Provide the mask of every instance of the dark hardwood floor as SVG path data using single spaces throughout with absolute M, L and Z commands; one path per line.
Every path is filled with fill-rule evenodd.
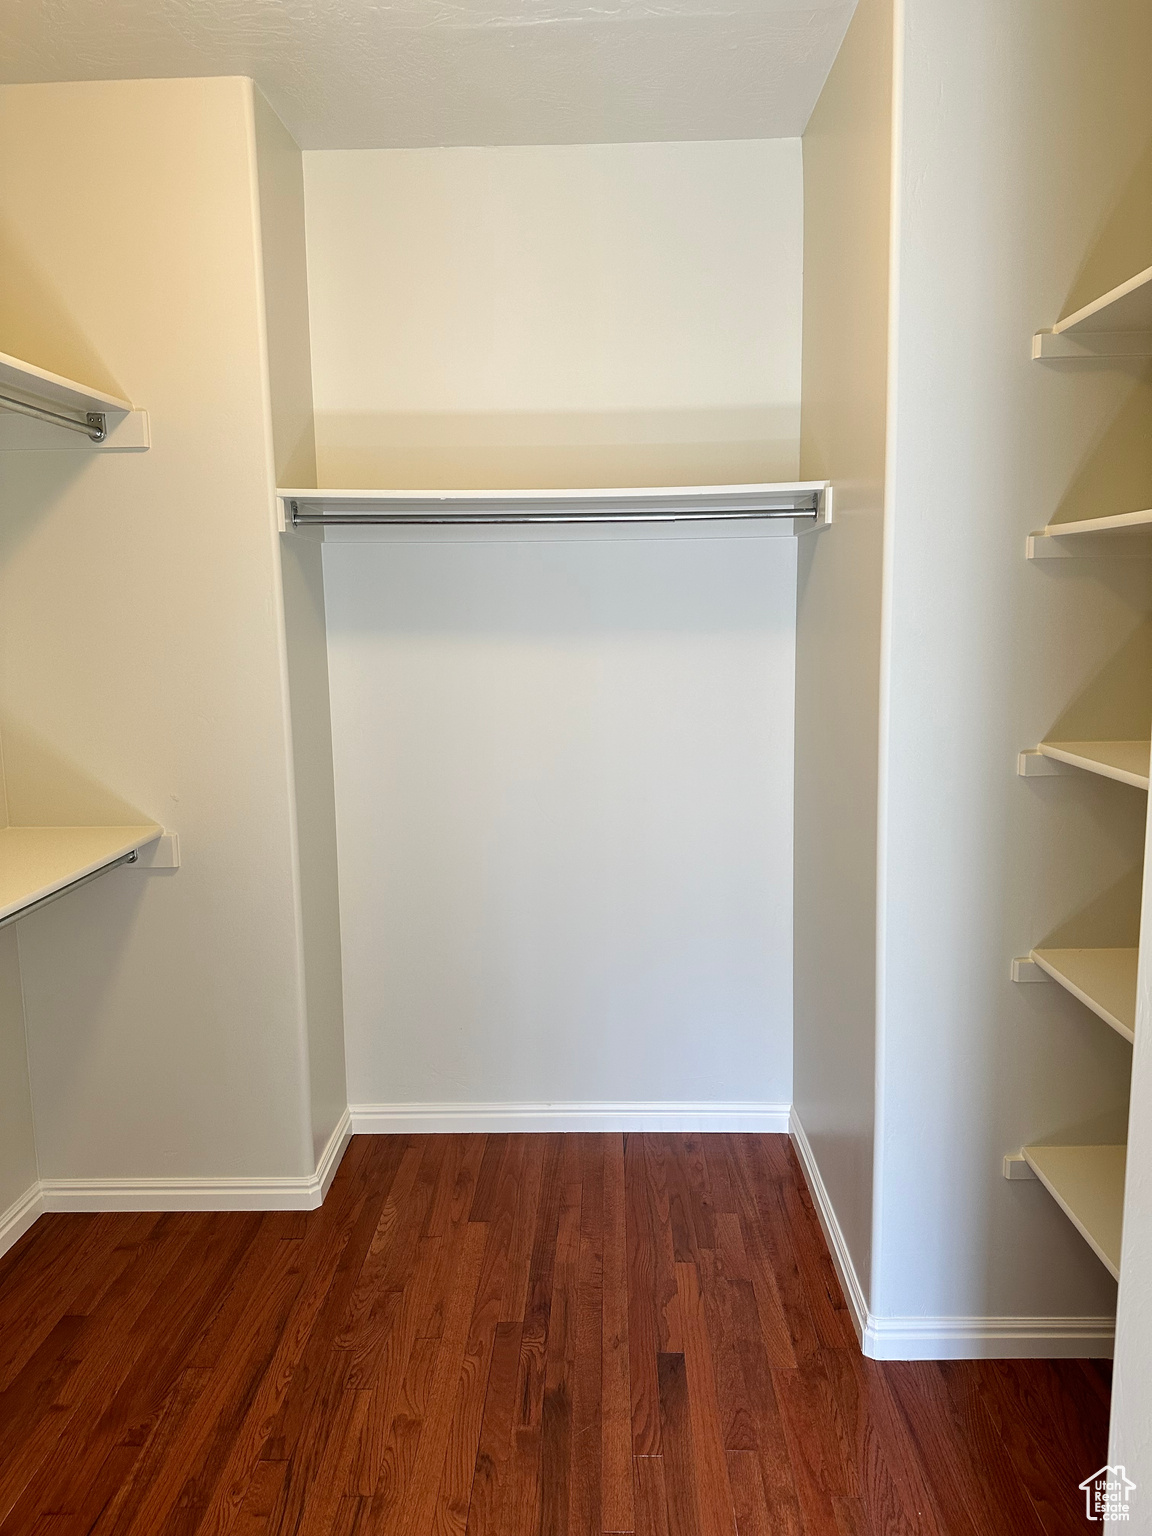
M 1087 1362 L 979 1362 L 879 1365 L 862 1359 L 795 1155 L 784 1136 L 496 1136 L 355 1138 L 322 1210 L 307 1214 L 48 1215 L 0 1263 L 0 1535 L 337 1533 L 341 1536 L 520 1536 L 633 1532 L 638 1536 L 953 1536 L 1049 1536 L 1088 1529 L 1077 1484 L 1105 1460 L 1109 1372 Z

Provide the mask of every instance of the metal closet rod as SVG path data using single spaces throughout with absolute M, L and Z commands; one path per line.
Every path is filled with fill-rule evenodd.
M 368 513 L 348 515 L 300 512 L 294 499 L 291 504 L 293 526 L 430 525 L 445 526 L 493 525 L 659 523 L 792 519 L 816 519 L 818 514 L 815 507 L 724 510 L 578 513 L 541 511 L 520 513 L 460 514 L 429 513 L 413 514 Z
M 106 436 L 106 418 L 103 412 L 88 412 L 83 419 L 72 416 L 4 394 L 0 394 L 0 409 L 20 414 L 77 432 L 82 433 L 95 442 L 103 441 Z

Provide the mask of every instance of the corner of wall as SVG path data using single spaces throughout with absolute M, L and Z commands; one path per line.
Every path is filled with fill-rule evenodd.
M 274 531 L 283 616 L 282 670 L 290 732 L 296 874 L 309 1087 L 312 1155 L 318 1169 L 347 1115 L 341 947 L 326 623 L 321 544 Z M 316 464 L 301 152 L 258 89 L 252 88 L 269 416 L 271 498 L 277 484 L 315 484 Z

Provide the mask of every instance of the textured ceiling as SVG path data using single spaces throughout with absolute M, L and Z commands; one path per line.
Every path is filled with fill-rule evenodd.
M 0 0 L 0 82 L 20 82 L 228 74 L 253 75 L 303 148 L 362 148 L 780 137 L 801 134 L 851 17 L 855 0 L 525 0 L 176 0 Z

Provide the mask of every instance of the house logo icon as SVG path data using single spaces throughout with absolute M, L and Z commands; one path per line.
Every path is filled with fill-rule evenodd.
M 1079 1488 L 1085 1492 L 1087 1520 L 1092 1521 L 1110 1520 L 1114 1522 L 1130 1520 L 1130 1495 L 1137 1485 L 1127 1476 L 1125 1466 L 1106 1464 L 1080 1483 Z

